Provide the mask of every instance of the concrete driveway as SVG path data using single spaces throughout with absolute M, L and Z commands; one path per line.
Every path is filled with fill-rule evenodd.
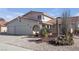
M 0 51 L 30 51 L 32 50 L 22 48 L 20 47 L 15 46 L 3 43 L 0 43 Z
M 34 51 L 79 51 L 79 36 L 75 36 L 74 39 L 75 44 L 71 46 L 56 46 L 49 44 L 45 42 L 37 43 L 33 40 L 36 40 L 40 38 L 27 38 L 27 36 L 18 36 L 4 35 L 0 35 L 0 47 L 1 49 L 0 50 L 7 50 L 11 51 L 9 50 L 17 51 L 21 51 L 19 50 L 24 51 L 29 51 L 27 50 Z
M 17 40 L 21 39 L 19 38 L 21 37 L 25 37 L 23 36 L 18 36 L 6 35 L 0 35 L 0 51 L 32 51 L 32 50 L 25 48 L 14 45 L 12 45 L 14 42 L 15 45 L 14 41 L 18 43 Z M 12 43 L 12 44 L 11 44 L 11 43 Z

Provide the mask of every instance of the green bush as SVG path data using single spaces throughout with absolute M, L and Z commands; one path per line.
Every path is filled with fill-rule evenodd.
M 40 34 L 42 37 L 48 37 L 48 29 L 44 27 L 44 28 L 41 29 Z
M 48 42 L 48 34 L 49 32 L 47 28 L 45 27 L 43 27 L 40 32 L 41 38 L 42 36 L 42 41 L 47 42 Z

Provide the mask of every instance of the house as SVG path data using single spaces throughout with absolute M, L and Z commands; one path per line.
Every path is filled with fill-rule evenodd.
M 67 20 L 69 30 L 71 28 L 72 28 L 75 34 L 75 30 L 79 30 L 79 16 L 71 16 L 70 18 L 69 16 L 68 22 Z M 56 17 L 59 18 L 58 22 L 59 26 L 59 30 L 61 33 L 62 25 L 62 18 L 60 17 Z
M 10 34 L 26 34 L 31 35 L 35 32 L 39 33 L 39 32 L 43 26 L 45 26 L 50 29 L 54 28 L 51 26 L 54 25 L 56 22 L 55 18 L 53 18 L 47 15 L 46 13 L 34 11 L 31 11 L 21 16 L 17 17 L 9 22 L 7 24 L 7 33 Z
M 79 31 L 79 16 L 72 16 L 74 17 L 70 17 L 70 22 L 74 31 L 75 34 L 78 29 L 78 33 Z
M 0 33 L 8 31 L 7 30 L 7 28 L 5 24 L 6 24 L 6 21 L 2 18 L 0 18 Z

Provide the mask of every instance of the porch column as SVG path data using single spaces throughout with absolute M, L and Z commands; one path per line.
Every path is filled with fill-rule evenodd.
M 40 24 L 40 29 L 42 29 L 42 24 Z
M 59 37 L 59 21 L 58 23 L 59 18 L 56 18 L 56 27 L 57 33 L 57 37 Z

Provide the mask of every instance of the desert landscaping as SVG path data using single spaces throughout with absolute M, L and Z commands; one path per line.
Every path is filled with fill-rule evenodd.
M 12 51 L 12 49 L 14 49 L 14 47 L 13 48 L 11 47 L 12 49 L 10 49 L 10 47 L 9 48 L 8 47 L 5 47 L 5 45 L 9 45 L 9 46 L 16 46 L 16 47 L 19 47 L 19 49 L 17 49 L 15 51 L 19 51 L 19 50 L 21 51 L 22 50 L 22 51 L 79 51 L 79 43 L 78 42 L 79 42 L 79 37 L 78 36 L 74 36 L 74 45 L 71 45 L 71 46 L 54 46 L 54 45 L 44 42 L 37 43 L 37 42 L 32 41 L 32 42 L 28 40 L 38 40 L 39 38 L 28 38 L 28 36 L 13 36 L 13 35 L 0 35 L 0 43 L 2 43 L 4 45 L 2 50 L 0 46 L 0 50 L 4 51 L 4 50 L 6 51 L 9 50 L 9 51 Z M 21 49 L 20 49 L 21 48 Z

